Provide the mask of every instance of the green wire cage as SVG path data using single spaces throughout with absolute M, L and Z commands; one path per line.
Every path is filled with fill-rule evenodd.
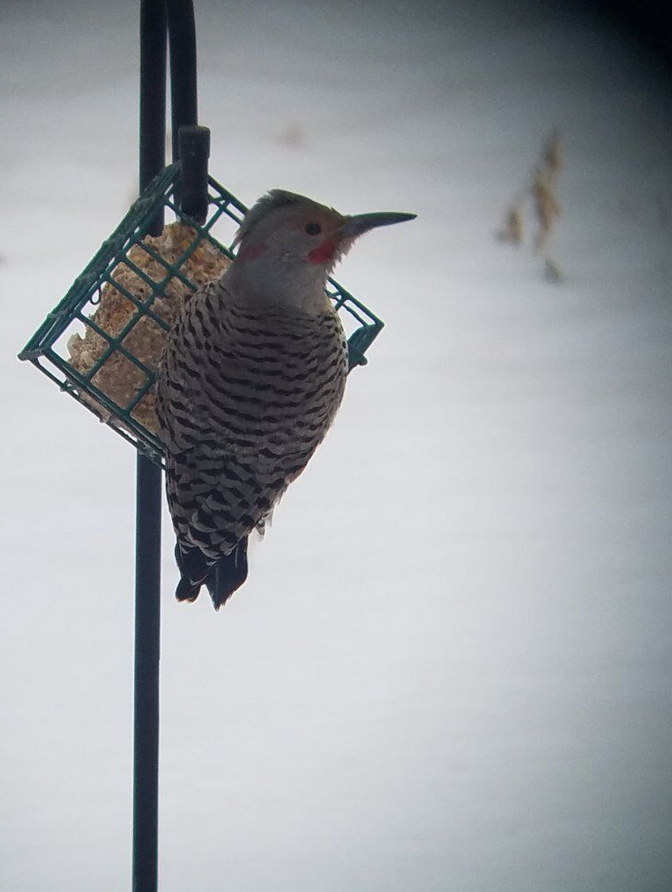
M 154 402 L 156 372 L 166 334 L 189 296 L 205 282 L 218 278 L 232 260 L 231 242 L 247 208 L 213 178 L 208 176 L 208 204 L 205 219 L 198 221 L 182 211 L 179 201 L 181 162 L 166 167 L 148 186 L 59 303 L 18 356 L 29 361 L 154 462 L 162 465 L 162 446 L 158 438 Z M 381 320 L 333 279 L 328 280 L 327 294 L 340 314 L 348 339 L 350 369 L 366 363 L 365 353 L 384 325 Z M 163 214 L 170 221 L 159 237 L 149 235 L 153 224 Z

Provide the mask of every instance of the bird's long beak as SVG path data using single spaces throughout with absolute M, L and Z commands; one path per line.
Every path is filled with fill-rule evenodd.
M 354 238 L 376 227 L 390 225 L 415 219 L 417 215 L 411 213 L 389 212 L 379 212 L 356 215 L 347 217 L 337 232 L 339 240 L 350 239 Z

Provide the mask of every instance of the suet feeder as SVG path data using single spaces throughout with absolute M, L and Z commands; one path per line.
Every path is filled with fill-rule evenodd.
M 195 32 L 192 0 L 141 0 L 140 113 L 140 197 L 18 356 L 30 362 L 137 448 L 133 808 L 133 892 L 156 892 L 158 871 L 158 794 L 161 478 L 162 447 L 158 437 L 153 401 L 156 372 L 166 334 L 189 296 L 203 283 L 218 277 L 232 260 L 231 243 L 247 208 L 234 195 L 208 175 L 209 131 L 197 125 Z M 327 290 L 348 332 L 350 368 L 366 363 L 365 352 L 382 328 L 382 321 L 331 278 Z M 165 167 L 167 38 L 169 37 L 173 163 Z

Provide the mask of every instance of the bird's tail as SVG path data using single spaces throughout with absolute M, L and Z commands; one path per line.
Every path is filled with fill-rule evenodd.
M 240 540 L 232 552 L 220 558 L 213 565 L 197 547 L 183 550 L 179 543 L 176 545 L 175 554 L 181 577 L 176 590 L 176 599 L 193 601 L 197 598 L 203 583 L 207 587 L 217 611 L 226 601 L 246 580 L 248 573 L 247 550 L 247 537 Z
M 234 550 L 229 554 L 219 559 L 211 569 L 205 580 L 206 585 L 212 599 L 214 607 L 218 610 L 238 588 L 242 586 L 248 576 L 247 545 L 248 539 L 245 537 L 239 541 Z

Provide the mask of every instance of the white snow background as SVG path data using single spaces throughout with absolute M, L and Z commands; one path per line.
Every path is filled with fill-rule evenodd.
M 273 186 L 299 191 L 347 212 L 413 210 L 417 221 L 366 235 L 344 261 L 336 276 L 387 322 L 365 368 L 354 371 L 335 429 L 281 504 L 266 540 L 253 549 L 249 582 L 218 615 L 203 596 L 194 606 L 176 604 L 171 530 L 165 517 L 163 579 L 160 877 L 161 892 L 401 892 L 666 892 L 672 887 L 670 651 L 672 111 L 662 67 L 601 20 L 571 14 L 560 5 L 481 2 L 197 2 L 201 122 L 212 128 L 211 172 L 248 203 Z M 134 193 L 137 163 L 138 15 L 135 3 L 28 2 L 0 6 L 1 217 L 0 222 L 0 385 L 3 397 L 2 641 L 0 889 L 4 892 L 117 890 L 130 886 L 134 516 L 134 451 L 16 355 L 124 213 Z M 566 281 L 549 283 L 531 249 L 502 245 L 493 235 L 554 125 L 563 131 L 562 209 L 551 247 Z

